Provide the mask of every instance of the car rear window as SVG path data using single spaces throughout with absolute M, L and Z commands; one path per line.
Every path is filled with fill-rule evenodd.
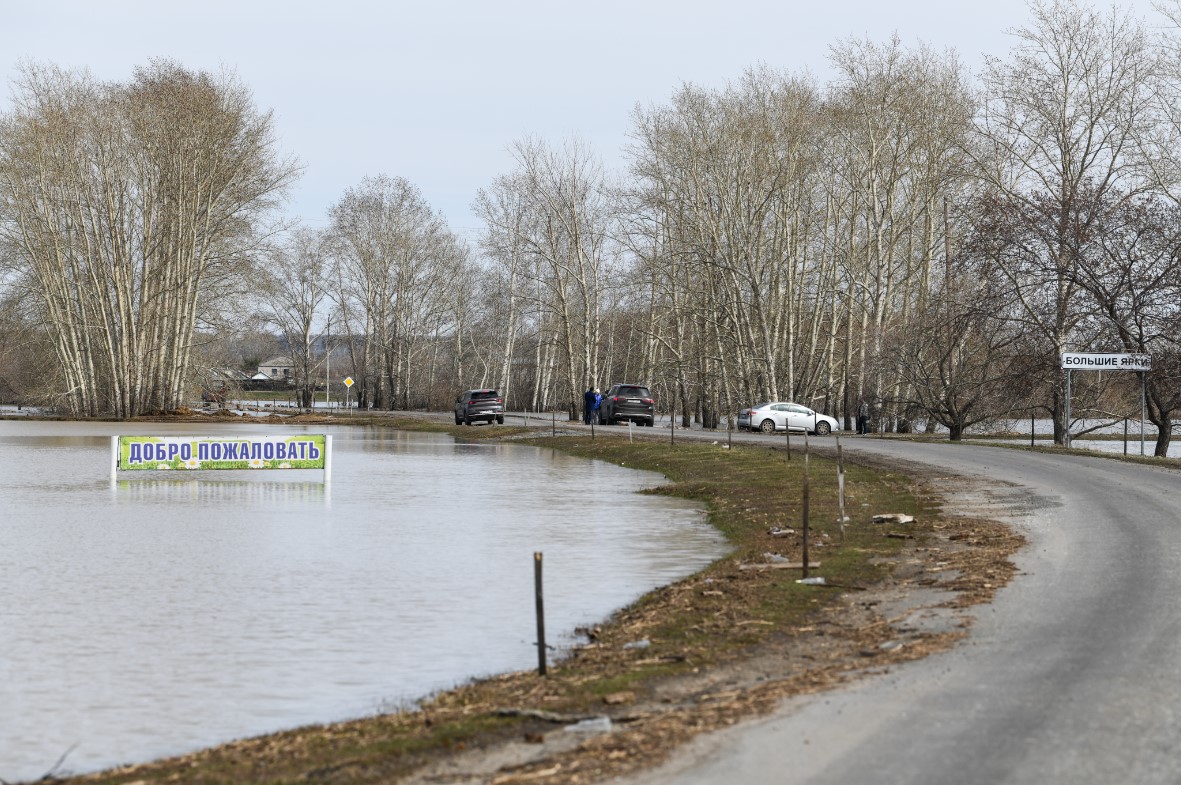
M 498 398 L 499 394 L 497 390 L 479 390 L 471 392 L 471 398 L 475 400 L 480 400 L 494 398 Z
M 648 389 L 644 387 L 634 386 L 621 386 L 618 394 L 622 396 L 651 398 L 651 395 Z

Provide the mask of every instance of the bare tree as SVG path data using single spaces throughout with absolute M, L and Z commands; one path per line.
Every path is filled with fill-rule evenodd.
M 73 414 L 131 416 L 152 409 L 172 409 L 182 402 L 192 357 L 192 335 L 202 310 L 216 309 L 220 297 L 243 288 L 260 221 L 298 171 L 293 163 L 276 157 L 270 114 L 256 112 L 249 93 L 232 75 L 189 71 L 170 61 L 154 61 L 126 83 L 100 83 L 87 74 L 30 65 L 23 67 L 12 111 L 0 121 L 0 236 L 16 261 L 22 284 L 34 295 L 57 355 L 66 388 L 60 404 Z
M 1181 407 L 1181 309 L 1181 209 L 1159 197 L 1125 200 L 1113 193 L 1108 209 L 1101 212 L 1094 222 L 1089 241 L 1078 250 L 1082 262 L 1073 269 L 1075 280 L 1093 301 L 1111 336 L 1108 346 L 1131 353 L 1152 354 L 1153 370 L 1145 375 L 1144 386 L 1148 419 L 1158 428 L 1154 455 L 1166 457 L 1171 437 L 1173 412 Z
M 513 361 L 524 316 L 524 302 L 529 291 L 525 284 L 529 269 L 527 222 L 531 220 L 525 188 L 511 176 L 503 176 L 496 179 L 490 188 L 479 190 L 473 206 L 475 212 L 486 224 L 480 239 L 480 246 L 486 258 L 493 262 L 495 286 L 487 288 L 491 299 L 489 324 L 485 334 L 498 337 L 502 342 L 500 361 L 495 383 L 508 404 L 516 392 L 513 385 Z
M 886 373 L 900 381 L 900 394 L 893 402 L 915 408 L 949 431 L 951 441 L 959 441 L 969 427 L 994 421 L 1026 406 L 1029 378 L 1023 361 L 1026 345 L 1018 323 L 1009 318 L 1014 302 L 1006 281 L 988 260 L 960 261 L 946 279 L 952 288 L 941 288 L 917 307 L 909 320 L 888 326 L 879 362 Z
M 880 353 L 885 324 L 907 320 L 911 306 L 927 297 L 931 265 L 945 228 L 937 213 L 942 197 L 958 194 L 966 182 L 963 150 L 972 115 L 972 100 L 957 59 L 921 47 L 911 52 L 895 40 L 884 46 L 850 40 L 833 49 L 839 77 L 823 94 L 810 79 L 754 68 L 724 91 L 683 86 L 667 106 L 637 112 L 634 118 L 632 244 L 649 287 L 649 320 L 665 373 L 685 405 L 695 396 L 703 422 L 710 422 L 709 409 L 722 403 L 732 412 L 735 399 L 790 397 L 848 411 L 850 394 L 889 386 L 897 398 L 896 381 L 864 376 L 869 358 Z
M 1071 0 L 1047 0 L 1032 4 L 1033 24 L 1013 31 L 1018 43 L 1007 60 L 989 59 L 984 77 L 985 96 L 976 147 L 978 174 L 1011 216 L 1023 216 L 1025 240 L 1009 246 L 1000 234 L 995 258 L 1017 294 L 1025 328 L 1041 335 L 1049 348 L 1040 372 L 1053 380 L 1054 441 L 1061 443 L 1065 433 L 1063 383 L 1057 357 L 1068 348 L 1086 348 L 1077 329 L 1086 312 L 1074 272 L 1080 261 L 1077 255 L 1080 237 L 1088 233 L 1111 195 L 1130 198 L 1152 187 L 1157 178 L 1149 164 L 1157 107 L 1155 102 L 1161 70 L 1158 53 L 1140 23 L 1118 8 L 1102 14 Z
M 569 141 L 560 151 L 531 138 L 514 143 L 512 150 L 518 166 L 510 176 L 500 178 L 476 206 L 491 222 L 481 243 L 493 252 L 490 260 L 503 267 L 514 283 L 520 275 L 520 295 L 530 301 L 538 347 L 548 363 L 558 363 L 561 399 L 572 420 L 577 417 L 581 391 L 589 384 L 599 383 L 602 342 L 602 309 L 616 273 L 622 271 L 615 236 L 618 218 L 614 195 L 600 161 L 579 141 Z
M 323 339 L 324 309 L 331 291 L 330 266 L 323 237 L 310 230 L 302 229 L 294 232 L 268 255 L 265 282 L 262 288 L 265 297 L 264 312 L 267 320 L 283 337 L 287 351 L 294 364 L 294 379 L 300 408 L 312 409 L 316 387 L 326 350 L 320 346 Z
M 337 286 L 336 299 L 344 320 L 353 366 L 358 373 L 360 403 L 385 408 L 410 404 L 412 374 L 422 365 L 416 360 L 430 352 L 438 336 L 450 332 L 443 325 L 456 314 L 456 294 L 469 278 L 467 251 L 413 184 L 402 178 L 379 177 L 365 178 L 359 186 L 348 190 L 331 210 L 331 233 Z

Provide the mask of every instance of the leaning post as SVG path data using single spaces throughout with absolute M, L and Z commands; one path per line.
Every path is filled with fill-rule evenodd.
M 841 542 L 844 542 L 845 530 L 845 523 L 847 519 L 845 511 L 845 473 L 843 463 L 843 457 L 839 433 L 836 437 L 836 446 L 838 478 L 839 529 Z
M 809 566 L 809 497 L 810 493 L 809 482 L 809 454 L 807 433 L 805 433 L 805 460 L 802 487 L 802 553 L 801 557 L 802 571 L 802 578 L 808 578 Z

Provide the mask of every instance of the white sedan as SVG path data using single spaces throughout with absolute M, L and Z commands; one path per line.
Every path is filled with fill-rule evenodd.
M 738 417 L 738 427 L 770 433 L 786 430 L 814 433 L 823 437 L 840 428 L 835 418 L 822 414 L 802 405 L 789 402 L 768 402 L 741 410 Z

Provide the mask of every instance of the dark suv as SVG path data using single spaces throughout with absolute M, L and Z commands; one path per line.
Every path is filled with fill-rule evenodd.
M 455 401 L 455 424 L 471 425 L 474 420 L 483 420 L 489 423 L 496 422 L 500 424 L 504 424 L 504 401 L 497 389 L 477 389 L 464 391 Z
M 628 384 L 615 384 L 602 397 L 599 413 L 599 424 L 615 424 L 621 421 L 633 421 L 640 425 L 654 426 L 654 400 L 648 388 L 642 385 Z

